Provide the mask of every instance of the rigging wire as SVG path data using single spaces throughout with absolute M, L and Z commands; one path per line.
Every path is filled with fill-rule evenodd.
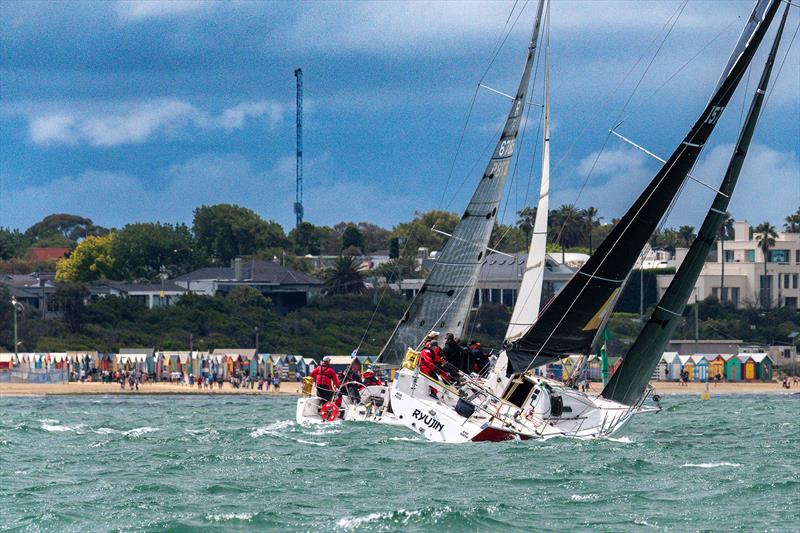
M 587 282 L 580 290 L 577 296 L 573 300 L 565 312 L 539 348 L 529 364 L 528 370 L 533 363 L 547 344 L 572 308 L 577 302 L 589 284 Z M 608 252 L 600 261 L 596 269 L 589 275 L 594 276 L 603 265 L 620 241 L 630 227 L 630 224 L 621 231 L 620 236 L 611 246 Z M 637 211 L 633 216 L 638 216 L 646 203 L 660 186 L 670 169 L 667 169 L 661 181 L 659 181 Z M 685 183 L 685 179 L 678 191 L 679 193 Z M 735 86 L 731 86 L 726 90 L 731 91 Z M 690 174 L 697 161 L 689 170 Z M 724 92 L 722 96 L 728 96 Z M 685 151 L 685 148 L 680 149 Z
M 475 87 L 469 106 L 466 118 L 457 145 L 456 151 L 451 164 L 439 204 L 440 208 L 442 206 L 454 172 L 456 163 L 461 150 L 469 123 L 481 85 L 494 63 L 506 41 L 519 20 L 527 5 L 529 0 L 525 1 L 516 18 L 510 28 L 505 32 L 514 10 L 517 6 L 517 2 L 515 2 L 504 26 L 503 30 L 505 34 L 498 42 L 495 48 L 488 64 Z
M 618 126 L 620 122 L 619 119 L 623 114 L 634 97 L 644 79 L 649 71 L 662 48 L 675 26 L 688 2 L 688 0 L 682 2 L 664 26 L 669 25 L 668 29 L 658 45 L 652 57 L 636 83 L 628 98 L 621 109 L 613 123 Z M 591 166 L 590 170 L 582 184 L 573 205 L 577 206 L 590 179 L 608 143 L 611 134 L 609 131 L 606 136 L 600 151 L 598 151 Z M 572 219 L 574 211 L 570 211 L 566 219 L 562 224 L 555 239 L 555 242 L 560 242 L 564 230 Z
M 444 199 L 444 195 L 447 190 L 463 140 L 480 86 L 494 63 L 499 53 L 525 9 L 529 0 L 526 0 L 519 12 L 510 29 L 508 25 L 518 4 L 519 0 L 515 0 L 499 37 L 493 49 L 490 60 L 477 85 L 471 102 L 455 155 L 454 156 L 447 182 L 443 190 L 443 195 L 440 201 L 440 206 Z M 388 289 L 390 284 L 388 279 L 386 284 L 383 288 L 363 334 L 356 348 L 357 354 L 366 339 L 366 338 Z M 391 279 L 396 279 L 400 268 L 401 258 L 405 256 L 411 239 L 406 239 L 393 268 L 391 274 Z M 407 310 L 410 306 L 413 300 L 406 309 Z

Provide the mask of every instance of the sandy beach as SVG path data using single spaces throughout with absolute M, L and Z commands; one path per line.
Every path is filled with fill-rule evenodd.
M 278 393 L 271 388 L 269 393 L 255 389 L 236 389 L 228 383 L 224 384 L 222 390 L 215 386 L 213 389 L 200 389 L 195 386 L 178 385 L 167 383 L 150 383 L 140 384 L 139 391 L 131 391 L 127 386 L 123 391 L 118 383 L 80 382 L 69 382 L 71 383 L 52 384 L 0 383 L 0 396 L 68 395 L 95 395 L 116 394 L 149 395 L 199 394 L 212 395 L 259 395 L 263 396 L 280 395 L 300 395 L 300 383 L 295 382 L 282 382 Z
M 279 392 L 270 391 L 269 393 L 252 389 L 237 389 L 226 383 L 222 388 L 206 389 L 166 383 L 149 383 L 140 385 L 139 391 L 130 391 L 127 387 L 123 390 L 115 383 L 87 383 L 74 382 L 62 384 L 0 384 L 0 396 L 74 395 L 94 395 L 117 394 L 148 395 L 198 394 L 213 395 L 258 395 L 262 396 L 281 395 L 300 395 L 300 382 L 285 382 L 281 384 Z M 779 382 L 767 383 L 721 383 L 717 385 L 711 383 L 708 390 L 712 395 L 747 394 L 783 394 L 789 392 L 800 392 L 800 388 L 784 389 Z M 700 395 L 705 389 L 705 383 L 690 383 L 685 388 L 674 382 L 653 382 L 657 392 L 663 394 Z M 599 383 L 592 383 L 591 388 L 592 393 L 599 393 L 602 387 Z

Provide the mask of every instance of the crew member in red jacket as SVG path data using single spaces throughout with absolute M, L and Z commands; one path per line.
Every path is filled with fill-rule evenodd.
M 379 386 L 383 384 L 380 379 L 371 369 L 367 369 L 363 374 L 363 384 L 366 386 Z
M 432 331 L 426 338 L 425 346 L 420 353 L 420 371 L 430 377 L 438 380 L 438 375 L 448 381 L 449 376 L 441 367 L 443 360 L 441 354 L 441 350 L 438 345 L 438 332 Z
M 329 364 L 331 360 L 329 356 L 325 356 L 322 361 L 321 365 L 315 368 L 310 375 L 314 380 L 317 391 L 317 396 L 322 400 L 321 405 L 333 399 L 334 389 L 338 389 L 340 382 L 336 373 Z

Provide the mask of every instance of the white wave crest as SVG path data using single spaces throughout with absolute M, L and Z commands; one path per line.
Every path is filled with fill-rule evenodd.
M 44 423 L 41 426 L 42 429 L 49 432 L 65 432 L 72 431 L 74 428 L 68 426 L 52 424 Z
M 218 522 L 234 520 L 249 521 L 255 516 L 251 513 L 227 513 L 225 514 L 215 514 L 207 515 L 206 519 L 211 521 Z
M 591 493 L 589 494 L 583 494 L 585 495 L 575 494 L 571 495 L 570 500 L 573 501 L 595 501 L 599 499 L 599 495 Z
M 154 432 L 159 431 L 159 428 L 148 427 L 141 427 L 122 432 L 124 436 L 130 437 L 137 438 L 145 434 Z
M 105 427 L 101 427 L 92 431 L 96 432 L 95 433 L 103 435 L 115 433 L 117 431 L 113 429 Z
M 706 468 L 729 467 L 741 467 L 742 465 L 738 463 L 726 462 L 719 462 L 715 463 L 698 463 L 700 464 L 689 463 L 681 465 L 681 468 Z
M 250 433 L 250 437 L 257 438 L 263 435 L 271 435 L 278 436 L 277 433 L 280 430 L 288 428 L 294 426 L 295 422 L 288 420 L 280 420 L 263 427 L 257 428 Z
M 327 446 L 327 443 L 323 442 L 317 442 L 309 441 L 301 439 L 291 439 L 299 443 L 313 445 L 323 447 L 323 446 Z
M 389 440 L 393 441 L 412 442 L 420 442 L 423 440 L 418 438 L 404 437 L 389 437 Z
M 359 517 L 343 518 L 337 521 L 337 526 L 344 529 L 354 529 L 362 525 L 378 520 L 383 519 L 390 516 L 382 513 L 372 513 L 365 516 Z
M 623 443 L 631 443 L 633 442 L 629 437 L 625 436 L 617 438 L 609 437 L 608 436 L 606 440 L 614 442 Z

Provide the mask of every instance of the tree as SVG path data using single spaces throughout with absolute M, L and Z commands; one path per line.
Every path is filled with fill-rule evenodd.
M 295 254 L 300 255 L 319 255 L 321 251 L 321 242 L 323 235 L 321 229 L 306 221 L 304 221 L 297 227 L 291 230 L 288 237 L 292 244 Z
M 516 213 L 519 217 L 516 223 L 517 227 L 521 229 L 525 233 L 527 242 L 531 242 L 533 227 L 534 228 L 537 209 L 536 207 L 526 207 Z
M 353 257 L 340 256 L 332 268 L 327 273 L 326 278 L 325 289 L 328 294 L 358 294 L 364 292 L 365 288 L 364 281 L 364 273 L 360 262 L 357 258 Z
M 61 283 L 56 287 L 55 296 L 55 300 L 59 310 L 61 311 L 64 321 L 70 331 L 74 333 L 80 331 L 82 327 L 85 307 L 85 299 L 89 295 L 89 291 L 85 285 L 78 283 Z
M 441 211 L 430 211 L 425 213 L 417 212 L 412 221 L 399 224 L 392 229 L 392 237 L 404 239 L 401 248 L 401 255 L 415 255 L 419 247 L 425 247 L 431 250 L 441 250 L 448 237 L 431 230 L 434 228 L 450 235 L 460 220 L 459 216 L 453 213 Z
M 589 255 L 593 254 L 593 232 L 594 228 L 600 225 L 600 221 L 603 217 L 598 217 L 598 209 L 590 206 L 582 211 L 587 234 L 588 234 Z
M 525 233 L 520 227 L 508 225 L 496 224 L 493 227 L 489 242 L 489 247 L 507 253 L 516 253 L 528 250 L 530 242 L 526 237 Z
M 16 229 L 4 228 L 0 227 L 0 260 L 7 260 L 12 258 L 21 256 L 23 251 L 26 247 L 27 239 L 20 231 Z
M 677 231 L 678 243 L 680 246 L 686 248 L 690 247 L 696 236 L 694 232 L 694 226 L 684 225 L 679 227 Z
M 220 204 L 212 206 L 202 206 L 195 209 L 192 229 L 199 248 L 217 263 L 226 264 L 231 260 L 239 256 L 248 255 L 267 248 L 286 248 L 290 244 L 282 228 L 277 222 L 266 221 L 250 209 L 230 204 Z
M 563 205 L 555 210 L 550 211 L 548 224 L 549 228 L 550 240 L 559 244 L 562 252 L 562 262 L 566 261 L 564 254 L 566 248 L 572 247 L 578 245 L 583 234 L 583 218 L 581 212 L 572 204 Z
M 720 300 L 723 304 L 726 301 L 724 289 L 725 273 L 725 254 L 724 243 L 726 239 L 733 238 L 734 232 L 734 217 L 727 211 L 723 216 L 722 224 L 720 226 L 718 238 L 720 244 L 721 258 L 721 275 L 720 296 Z
M 797 211 L 793 214 L 786 216 L 785 221 L 784 228 L 787 233 L 800 233 L 800 207 L 798 207 Z
M 384 228 L 367 222 L 358 222 L 357 227 L 363 237 L 364 244 L 363 249 L 365 253 L 370 254 L 380 250 L 385 250 L 389 247 L 390 232 Z
M 396 259 L 400 257 L 400 243 L 399 238 L 395 237 L 390 240 L 389 247 L 389 257 L 392 259 Z
M 342 250 L 353 247 L 357 248 L 363 252 L 364 248 L 364 237 L 356 226 L 352 224 L 348 224 L 344 229 L 342 233 Z
M 68 241 L 76 242 L 89 236 L 100 236 L 108 234 L 109 230 L 101 227 L 94 224 L 91 219 L 69 214 L 50 214 L 41 221 L 28 228 L 25 233 L 31 240 L 37 243 L 45 239 L 55 236 L 59 236 Z
M 117 233 L 111 233 L 105 236 L 90 236 L 81 241 L 68 257 L 59 260 L 56 265 L 56 280 L 60 282 L 84 282 L 102 279 L 119 279 L 119 273 L 113 251 L 113 245 Z
M 758 225 L 754 230 L 758 246 L 762 252 L 764 259 L 764 275 L 761 284 L 761 302 L 763 308 L 770 308 L 770 288 L 767 284 L 767 265 L 769 258 L 769 249 L 775 245 L 775 240 L 778 236 L 775 227 L 767 221 Z
M 184 274 L 202 264 L 202 255 L 187 226 L 183 224 L 136 223 L 127 225 L 117 232 L 112 248 L 117 268 L 123 276 L 129 279 L 143 278 L 154 280 L 163 271 L 173 276 Z

